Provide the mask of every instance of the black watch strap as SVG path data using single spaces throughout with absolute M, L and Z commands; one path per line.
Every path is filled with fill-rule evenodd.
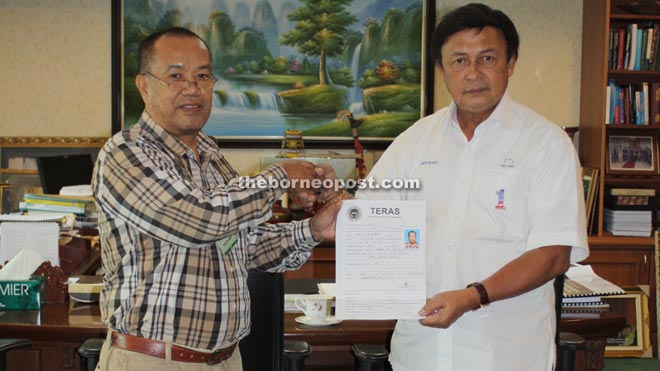
M 490 300 L 486 289 L 480 282 L 474 282 L 469 284 L 466 288 L 474 287 L 477 291 L 479 295 L 480 301 L 479 306 L 473 309 L 479 309 L 489 305 L 490 304 Z

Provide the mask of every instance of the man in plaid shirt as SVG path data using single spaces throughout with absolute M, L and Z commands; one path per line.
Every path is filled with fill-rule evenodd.
M 92 181 L 95 197 L 100 209 L 99 220 L 104 278 L 100 307 L 109 333 L 101 353 L 99 369 L 166 370 L 184 368 L 188 370 L 242 370 L 237 344 L 249 333 L 250 321 L 247 270 L 253 268 L 275 272 L 299 268 L 306 260 L 314 247 L 325 238 L 334 236 L 335 218 L 343 197 L 331 198 L 331 190 L 317 194 L 306 190 L 280 187 L 249 188 L 239 181 L 237 173 L 224 158 L 214 140 L 200 131 L 210 116 L 215 78 L 212 73 L 210 50 L 204 41 L 191 31 L 181 28 L 173 28 L 152 34 L 141 43 L 138 57 L 139 73 L 135 81 L 145 103 L 145 109 L 138 123 L 112 137 L 99 154 Z M 286 191 L 293 192 L 307 208 L 319 200 L 327 203 L 312 219 L 283 224 L 267 224 L 273 204 Z M 324 171 L 305 161 L 287 161 L 268 168 L 256 177 L 270 184 L 297 179 L 324 179 L 334 175 L 331 169 Z

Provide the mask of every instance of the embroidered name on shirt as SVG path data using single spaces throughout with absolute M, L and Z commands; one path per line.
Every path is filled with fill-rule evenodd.
M 515 160 L 512 158 L 504 158 L 500 165 L 500 167 L 512 168 L 515 167 Z
M 437 165 L 438 163 L 438 161 L 436 160 L 427 160 L 425 161 L 421 161 L 420 165 L 424 166 L 425 165 Z

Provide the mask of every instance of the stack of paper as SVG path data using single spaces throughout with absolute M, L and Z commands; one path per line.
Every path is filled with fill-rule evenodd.
M 626 236 L 649 237 L 651 236 L 652 228 L 652 211 L 648 210 L 614 210 L 606 208 L 604 210 L 604 228 L 609 231 L 615 236 Z
M 17 255 L 23 249 L 31 249 L 37 253 L 46 260 L 57 266 L 60 264 L 59 257 L 58 243 L 60 228 L 58 223 L 54 222 L 45 222 L 31 221 L 17 222 L 3 221 L 0 225 L 0 265 Z
M 318 283 L 317 286 L 319 290 L 319 294 L 332 296 L 336 298 L 336 284 L 334 283 Z
M 625 294 L 624 290 L 599 276 L 594 272 L 590 266 L 576 264 L 571 266 L 566 274 L 562 303 L 563 309 L 578 310 L 583 310 L 587 309 L 591 310 L 606 309 L 610 306 L 601 300 L 603 296 Z

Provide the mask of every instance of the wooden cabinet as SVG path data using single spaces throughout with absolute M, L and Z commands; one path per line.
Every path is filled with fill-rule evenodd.
M 654 249 L 653 245 L 641 243 L 635 244 L 632 241 L 630 245 L 611 245 L 612 238 L 600 238 L 594 237 L 590 239 L 590 255 L 583 263 L 591 265 L 596 273 L 606 279 L 620 286 L 655 285 L 653 273 Z M 644 242 L 647 239 L 641 239 L 640 242 Z

